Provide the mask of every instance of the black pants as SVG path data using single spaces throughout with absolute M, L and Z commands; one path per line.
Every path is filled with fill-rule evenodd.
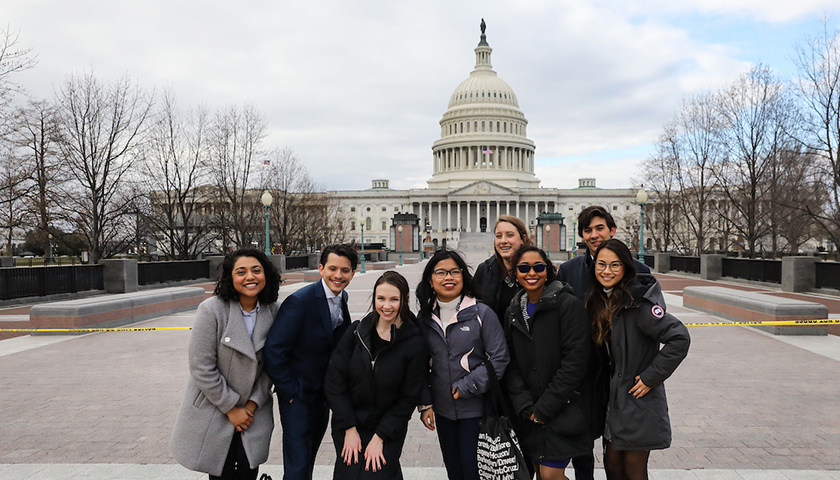
M 594 454 L 590 452 L 590 454 L 578 457 L 574 457 L 571 462 L 574 468 L 575 476 L 575 480 L 593 480 L 594 476 L 594 467 L 595 463 Z
M 479 480 L 477 457 L 477 446 L 479 431 L 479 424 L 480 418 L 473 418 L 457 420 L 450 420 L 436 414 L 435 421 L 440 447 L 449 480 Z
M 235 432 L 231 444 L 224 466 L 223 471 L 221 476 L 209 476 L 210 480 L 257 480 L 258 469 L 250 469 L 249 462 L 242 441 L 240 432 Z

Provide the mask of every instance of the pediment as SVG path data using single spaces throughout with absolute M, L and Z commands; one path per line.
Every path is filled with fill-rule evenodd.
M 488 196 L 511 195 L 517 195 L 517 192 L 509 188 L 493 182 L 484 180 L 480 180 L 459 188 L 451 190 L 448 194 L 450 196 L 457 196 L 461 195 L 468 196 Z

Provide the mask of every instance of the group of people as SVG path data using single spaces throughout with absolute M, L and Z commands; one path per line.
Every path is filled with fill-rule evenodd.
M 410 419 L 416 408 L 423 426 L 436 432 L 449 480 L 478 480 L 477 445 L 488 390 L 495 374 L 514 415 L 510 418 L 532 473 L 540 480 L 566 479 L 565 470 L 571 462 L 577 479 L 594 478 L 594 440 L 603 437 L 603 461 L 608 479 L 646 479 L 649 452 L 670 446 L 671 436 L 664 382 L 686 356 L 690 341 L 686 327 L 667 312 L 660 287 L 646 266 L 634 260 L 627 246 L 615 238 L 616 224 L 608 211 L 595 205 L 580 213 L 578 231 L 588 251 L 556 267 L 543 250 L 533 245 L 521 219 L 503 214 L 495 223 L 494 255 L 479 265 L 474 276 L 460 253 L 441 248 L 428 260 L 414 294 L 420 310 L 412 314 L 408 281 L 394 270 L 383 273 L 374 284 L 369 314 L 352 323 L 345 289 L 354 276 L 358 259 L 355 250 L 345 245 L 329 246 L 322 252 L 318 268 L 322 279 L 295 292 L 278 305 L 279 273 L 266 256 L 255 249 L 238 250 L 225 258 L 214 296 L 199 305 L 189 347 L 190 377 L 171 440 L 175 459 L 189 469 L 209 473 L 211 479 L 256 479 L 258 466 L 266 461 L 274 424 L 272 388 L 279 404 L 285 479 L 311 479 L 316 455 L 332 412 L 332 437 L 336 452 L 334 479 L 402 478 L 400 460 Z

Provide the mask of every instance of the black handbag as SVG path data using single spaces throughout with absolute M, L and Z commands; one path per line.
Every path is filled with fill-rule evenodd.
M 494 369 L 490 361 L 484 361 L 488 373 L 490 388 L 484 395 L 483 401 L 484 405 L 483 417 L 479 424 L 479 434 L 477 448 L 477 455 L 479 478 L 487 480 L 530 480 L 530 475 L 516 435 L 509 420 L 510 409 L 503 394 Z

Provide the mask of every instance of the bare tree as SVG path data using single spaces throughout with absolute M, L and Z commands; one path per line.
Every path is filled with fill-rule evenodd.
M 262 222 L 259 206 L 258 178 L 253 175 L 254 169 L 263 157 L 262 144 L 265 134 L 265 121 L 252 105 L 241 107 L 233 106 L 217 111 L 210 127 L 209 141 L 210 161 L 209 165 L 211 181 L 216 193 L 218 228 L 222 237 L 222 250 L 227 253 L 231 248 L 251 245 L 253 241 L 259 241 L 257 233 Z
M 31 185 L 28 164 L 22 161 L 14 145 L 7 143 L 0 152 L 0 229 L 4 230 L 5 250 L 7 255 L 13 255 L 13 241 L 15 237 L 15 232 L 23 233 L 23 229 L 26 225 L 26 212 L 25 199 Z
M 11 101 L 13 94 L 23 92 L 23 87 L 12 79 L 13 75 L 34 67 L 36 63 L 36 56 L 32 55 L 32 48 L 22 48 L 18 46 L 19 40 L 19 32 L 13 31 L 8 26 L 4 29 L 0 27 L 0 108 L 4 108 L 8 106 Z
M 61 153 L 74 180 L 63 210 L 64 216 L 89 243 L 92 263 L 116 252 L 132 240 L 130 220 L 124 217 L 132 212 L 132 190 L 126 187 L 136 148 L 143 137 L 154 101 L 153 94 L 142 89 L 126 77 L 110 83 L 102 83 L 92 73 L 72 74 L 65 80 L 58 93 L 57 105 L 60 117 Z
M 162 107 L 159 115 L 151 130 L 149 139 L 140 151 L 140 181 L 147 196 L 148 203 L 138 207 L 155 236 L 159 236 L 158 249 L 162 246 L 165 256 L 174 259 L 192 259 L 207 248 L 211 242 L 210 231 L 212 224 L 202 212 L 212 201 L 198 188 L 208 180 L 208 150 L 207 143 L 208 115 L 202 107 L 184 114 L 179 111 L 174 96 L 168 91 L 161 99 Z
M 743 246 L 751 258 L 755 258 L 758 241 L 769 232 L 768 219 L 770 211 L 765 200 L 770 193 L 772 184 L 771 177 L 777 156 L 791 132 L 789 111 L 793 108 L 786 96 L 783 84 L 777 80 L 766 66 L 758 65 L 744 73 L 720 93 L 717 103 L 721 122 L 719 133 L 725 155 L 711 166 L 724 195 L 737 214 L 737 218 L 728 219 L 744 240 Z M 721 215 L 727 215 L 727 211 L 717 211 Z
M 829 31 L 827 18 L 823 22 L 823 33 L 797 46 L 794 61 L 798 70 L 798 77 L 793 81 L 803 109 L 805 135 L 799 140 L 815 153 L 822 183 L 827 194 L 826 201 L 815 210 L 805 206 L 804 211 L 813 218 L 835 245 L 840 245 L 840 31 Z
M 642 165 L 643 176 L 642 182 L 650 193 L 651 199 L 646 209 L 645 224 L 648 234 L 653 240 L 658 251 L 669 251 L 673 246 L 673 241 L 678 203 L 680 193 L 678 181 L 676 177 L 677 171 L 676 164 L 679 160 L 679 150 L 677 146 L 677 134 L 675 122 L 665 124 L 664 130 L 657 141 L 655 153 L 645 160 Z

